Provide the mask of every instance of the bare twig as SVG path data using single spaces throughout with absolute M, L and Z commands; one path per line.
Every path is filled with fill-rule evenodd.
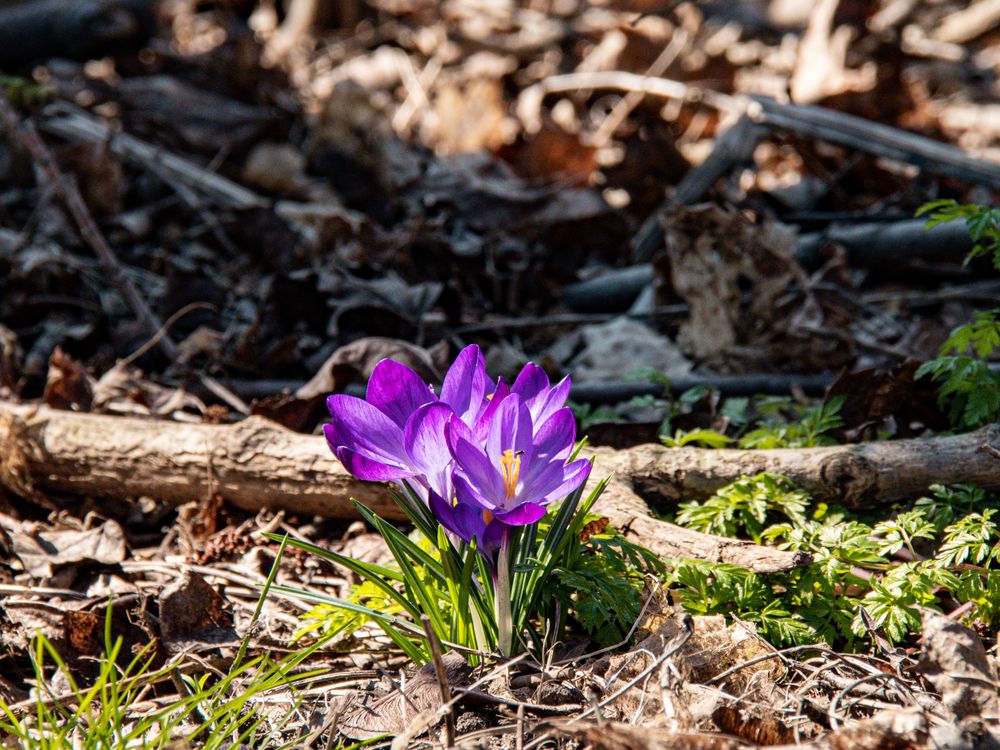
M 59 196 L 76 223 L 84 240 L 93 249 L 127 304 L 150 335 L 156 336 L 162 325 L 132 281 L 124 271 L 116 255 L 97 226 L 75 184 L 62 175 L 51 152 L 41 139 L 33 123 L 29 120 L 22 121 L 6 95 L 0 91 L 0 118 L 5 128 L 30 154 L 39 167 L 50 188 Z M 176 359 L 177 347 L 165 332 L 157 342 L 169 359 Z
M 165 152 L 161 149 L 126 133 L 115 133 L 97 118 L 84 111 L 60 101 L 51 107 L 59 116 L 47 120 L 42 127 L 46 131 L 75 142 L 107 144 L 113 153 L 144 168 L 153 165 L 161 179 L 168 175 L 177 183 L 181 183 L 224 206 L 241 209 L 267 206 L 267 201 L 252 191 L 187 159 Z
M 178 320 L 194 310 L 201 309 L 211 310 L 217 313 L 217 308 L 212 304 L 205 302 L 194 302 L 183 307 L 171 315 L 154 335 L 137 349 L 120 361 L 121 364 L 128 365 L 134 362 L 159 343 L 162 338 L 167 335 L 168 331 Z
M 644 92 L 630 91 L 616 103 L 597 129 L 592 140 L 595 146 L 602 146 L 608 141 L 629 114 L 644 98 Z M 674 61 L 683 49 L 687 42 L 688 36 L 683 30 L 678 28 L 674 33 L 669 44 L 664 48 L 645 72 L 646 76 L 660 77 Z
M 455 734 L 454 716 L 451 704 L 451 692 L 444 663 L 443 662 L 440 644 L 433 629 L 428 615 L 422 614 L 420 619 L 426 635 L 441 695 L 442 710 L 445 721 L 445 741 L 447 749 L 453 747 Z
M 683 621 L 684 626 L 664 648 L 663 652 L 635 677 L 622 687 L 599 703 L 593 706 L 572 719 L 571 723 L 581 720 L 597 712 L 603 707 L 608 705 L 633 687 L 647 678 L 661 665 L 672 656 L 690 639 L 694 632 L 694 621 L 686 614 Z

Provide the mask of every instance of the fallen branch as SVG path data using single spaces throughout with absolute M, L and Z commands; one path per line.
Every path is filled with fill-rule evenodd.
M 737 166 L 750 163 L 755 149 L 766 133 L 763 127 L 754 123 L 750 117 L 743 115 L 729 128 L 717 138 L 710 153 L 703 162 L 688 171 L 678 184 L 674 194 L 646 219 L 633 239 L 631 245 L 633 261 L 648 261 L 663 243 L 663 231 L 661 217 L 664 211 L 672 205 L 694 205 L 711 189 L 717 180 L 731 173 Z
M 666 385 L 642 381 L 617 381 L 576 384 L 571 387 L 570 399 L 577 403 L 600 404 L 614 404 L 641 397 L 663 397 L 668 392 L 678 396 L 691 388 L 702 387 L 717 390 L 723 397 L 758 395 L 788 395 L 797 387 L 808 395 L 821 395 L 836 379 L 836 373 L 755 373 L 751 372 L 730 375 L 696 374 L 671 377 Z M 284 392 L 294 393 L 306 383 L 301 380 L 270 380 L 229 379 L 226 383 L 237 393 L 245 399 L 262 398 Z M 365 389 L 363 384 L 352 383 L 344 391 L 351 395 L 364 396 Z
M 741 476 L 769 472 L 783 475 L 810 494 L 815 501 L 841 505 L 851 508 L 865 508 L 914 498 L 925 492 L 931 484 L 973 483 L 990 490 L 1000 489 L 1000 460 L 990 455 L 990 449 L 1000 448 L 1000 423 L 964 434 L 797 449 L 755 450 L 682 448 L 669 450 L 660 446 L 641 446 L 625 451 L 634 469 L 626 473 L 634 490 L 661 508 L 669 507 L 681 500 L 705 498 Z
M 913 165 L 923 170 L 990 187 L 1000 182 L 1000 165 L 969 156 L 960 148 L 896 128 L 849 114 L 815 106 L 782 103 L 763 95 L 726 95 L 673 80 L 646 76 L 620 71 L 603 71 L 566 74 L 549 78 L 522 91 L 515 109 L 527 132 L 537 132 L 541 126 L 540 110 L 545 96 L 550 93 L 583 89 L 607 89 L 639 92 L 663 98 L 703 103 L 720 111 L 736 115 L 746 114 L 754 122 L 776 129 L 849 147 L 865 153 Z
M 703 167 L 694 169 L 678 187 L 677 195 L 664 202 L 643 225 L 632 241 L 633 257 L 637 260 L 648 259 L 661 244 L 663 233 L 657 222 L 664 208 L 674 203 L 692 203 L 736 163 L 744 152 L 759 141 L 764 127 L 841 145 L 868 154 L 915 166 L 922 170 L 990 188 L 1000 182 L 1000 165 L 972 157 L 957 147 L 867 119 L 817 106 L 786 104 L 762 95 L 727 95 L 699 88 L 679 81 L 618 71 L 572 73 L 551 77 L 522 91 L 516 106 L 516 113 L 529 134 L 541 128 L 541 109 L 545 96 L 551 93 L 584 89 L 613 89 L 694 103 L 700 102 L 730 115 L 742 115 L 741 121 L 720 136 L 717 145 Z
M 269 205 L 266 200 L 252 191 L 187 159 L 175 155 L 126 133 L 112 131 L 98 118 L 60 101 L 52 106 L 50 110 L 60 115 L 48 119 L 42 123 L 42 130 L 74 142 L 106 145 L 116 156 L 142 167 L 155 166 L 155 173 L 170 177 L 175 183 L 184 185 L 224 207 L 239 209 L 255 208 Z
M 33 123 L 29 119 L 22 122 L 6 95 L 0 92 L 0 120 L 5 130 L 27 150 L 37 165 L 49 188 L 58 195 L 78 227 L 82 238 L 93 250 L 125 301 L 135 314 L 137 319 L 150 335 L 154 335 L 161 329 L 162 325 L 147 301 L 124 270 L 116 255 L 95 222 L 75 183 L 62 175 L 53 155 L 41 139 Z M 159 345 L 170 359 L 176 358 L 177 350 L 172 340 L 164 334 L 159 341 Z
M 0 402 L 0 483 L 19 489 L 55 491 L 117 500 L 146 495 L 177 504 L 217 495 L 243 509 L 281 508 L 297 513 L 338 518 L 355 517 L 352 496 L 386 517 L 396 519 L 401 515 L 381 486 L 354 480 L 330 454 L 320 437 L 294 433 L 262 418 L 250 418 L 234 425 L 202 425 L 70 412 Z M 674 506 L 681 499 L 702 499 L 740 477 L 766 471 L 783 474 L 818 500 L 858 508 L 916 497 L 934 483 L 970 482 L 992 490 L 1000 489 L 1000 425 L 992 425 L 968 434 L 804 449 L 754 450 L 669 449 L 658 445 L 640 445 L 627 450 L 593 449 L 585 453 L 597 459 L 597 475 L 616 475 L 598 509 L 618 527 L 663 556 L 689 556 L 726 561 L 760 571 L 788 568 L 803 561 L 794 555 L 742 542 L 693 532 L 655 519 L 643 497 L 661 510 Z
M 838 244 L 847 249 L 852 266 L 896 268 L 917 260 L 928 261 L 956 261 L 964 257 L 973 247 L 965 222 L 952 222 L 938 225 L 928 231 L 922 218 L 891 222 L 863 222 L 851 224 L 833 224 L 821 231 L 802 235 L 796 242 L 796 258 L 804 267 L 815 268 L 824 263 L 823 250 L 828 244 Z
M 252 511 L 270 508 L 308 515 L 350 519 L 357 515 L 350 498 L 355 498 L 385 518 L 398 519 L 402 516 L 382 486 L 356 480 L 331 456 L 321 437 L 294 433 L 264 419 L 252 417 L 234 425 L 192 424 L 70 412 L 0 402 L 0 483 L 20 493 L 56 492 L 97 497 L 109 502 L 145 495 L 176 504 L 219 496 L 238 507 Z M 611 484 L 596 510 L 636 541 L 665 557 L 690 557 L 727 562 L 761 572 L 785 570 L 808 563 L 810 557 L 692 531 L 655 519 L 644 501 L 630 487 L 628 481 L 646 462 L 646 452 L 590 451 L 598 459 L 597 472 L 602 476 L 613 472 L 619 478 Z
M 94 220 L 74 181 L 64 178 L 52 153 L 42 140 L 32 121 L 27 119 L 22 123 L 16 111 L 5 95 L 0 92 L 0 123 L 30 154 L 50 187 L 60 198 L 79 229 L 81 237 L 92 249 L 118 290 L 122 298 L 155 342 L 170 360 L 176 360 L 178 355 L 177 347 L 164 326 L 147 301 L 125 271 L 120 261 Z M 201 383 L 216 396 L 241 413 L 248 414 L 250 409 L 238 398 L 209 375 L 203 373 L 198 376 Z

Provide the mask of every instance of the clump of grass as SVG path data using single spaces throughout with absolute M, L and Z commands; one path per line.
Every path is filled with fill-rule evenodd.
M 89 686 L 81 685 L 52 642 L 40 633 L 33 638 L 29 654 L 35 683 L 30 699 L 14 705 L 0 697 L 0 741 L 6 747 L 18 747 L 24 750 L 106 750 L 155 750 L 159 748 L 197 747 L 206 750 L 237 747 L 291 748 L 300 738 L 287 739 L 286 728 L 298 705 L 297 686 L 321 674 L 323 670 L 303 671 L 300 666 L 322 645 L 322 641 L 276 660 L 266 653 L 247 659 L 249 634 L 245 637 L 229 672 L 193 672 L 181 660 L 156 669 L 153 643 L 147 644 L 122 668 L 123 638 L 113 635 L 110 605 L 105 619 L 104 652 L 96 661 L 96 676 Z M 258 700 L 275 691 L 292 692 L 294 705 L 278 720 L 258 710 Z M 284 548 L 282 544 L 260 598 L 251 623 L 258 621 L 264 600 L 274 580 Z M 158 688 L 171 682 L 177 692 L 167 700 L 157 695 Z M 57 694 L 52 685 L 57 682 L 69 687 Z

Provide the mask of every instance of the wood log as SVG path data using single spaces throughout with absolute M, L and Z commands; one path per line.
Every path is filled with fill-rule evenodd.
M 234 505 L 253 512 L 270 507 L 300 514 L 342 518 L 357 517 L 350 498 L 355 498 L 385 518 L 398 519 L 402 516 L 383 486 L 353 479 L 330 453 L 322 437 L 295 433 L 256 416 L 233 425 L 209 425 L 80 413 L 0 402 L 0 483 L 24 495 L 43 491 L 87 495 L 112 503 L 143 495 L 178 504 L 218 495 Z M 595 477 L 614 472 L 620 479 L 614 480 L 596 508 L 628 536 L 664 557 L 690 557 L 732 563 L 761 573 L 786 570 L 809 563 L 809 556 L 695 532 L 655 519 L 644 501 L 624 481 L 631 469 L 645 463 L 645 453 L 635 462 L 630 452 L 592 451 L 598 462 Z
M 621 312 L 627 311 L 645 287 L 652 283 L 654 276 L 653 266 L 647 263 L 609 270 L 596 277 L 568 284 L 562 290 L 563 301 L 572 309 L 579 312 L 594 312 L 598 313 Z
M 245 187 L 207 169 L 190 160 L 165 151 L 159 147 L 123 132 L 113 132 L 102 120 L 79 108 L 65 102 L 55 102 L 47 111 L 57 115 L 40 122 L 39 129 L 77 143 L 104 144 L 117 156 L 140 167 L 155 165 L 155 171 L 164 175 L 223 207 L 238 209 L 250 209 L 268 206 L 268 201 Z
M 666 385 L 640 381 L 617 381 L 574 384 L 570 392 L 570 400 L 577 403 L 602 404 L 614 404 L 640 397 L 662 397 L 667 391 L 678 396 L 691 388 L 702 387 L 717 390 L 722 397 L 760 395 L 789 395 L 796 387 L 808 395 L 820 396 L 838 377 L 833 373 L 749 373 L 727 375 L 698 373 L 670 378 Z M 272 380 L 228 379 L 225 384 L 244 399 L 258 399 L 284 392 L 294 393 L 306 383 L 301 380 Z M 363 397 L 365 392 L 364 384 L 352 383 L 345 390 L 347 394 Z M 0 249 L 3 241 L 3 230 L 0 228 Z M 940 296 L 946 301 L 955 297 Z
M 661 224 L 661 216 L 671 205 L 692 205 L 701 200 L 717 180 L 731 173 L 737 166 L 751 161 L 754 150 L 766 134 L 764 128 L 758 125 L 747 115 L 742 115 L 730 128 L 718 136 L 712 150 L 706 159 L 687 173 L 678 184 L 675 193 L 647 218 L 631 242 L 632 260 L 637 261 L 647 261 L 662 247 L 664 234 Z
M 936 262 L 959 262 L 971 250 L 973 244 L 964 221 L 941 224 L 929 230 L 923 218 L 892 222 L 862 222 L 851 224 L 833 224 L 820 231 L 800 236 L 796 243 L 796 259 L 804 266 L 811 269 L 820 266 L 825 260 L 822 250 L 829 244 L 841 244 L 848 252 L 851 266 L 886 268 L 897 268 L 917 260 Z
M 179 504 L 217 494 L 234 505 L 254 512 L 265 507 L 336 518 L 355 517 L 352 496 L 387 518 L 398 519 L 400 514 L 383 487 L 353 479 L 329 453 L 321 437 L 295 433 L 255 416 L 233 425 L 204 425 L 80 413 L 0 402 L 0 483 L 23 493 L 42 490 L 93 496 L 113 501 L 144 495 Z M 753 450 L 672 449 L 648 444 L 624 450 L 590 449 L 583 454 L 596 458 L 595 477 L 612 473 L 615 477 L 596 509 L 632 538 L 665 557 L 689 557 L 728 562 L 762 572 L 786 569 L 806 563 L 807 557 L 739 541 L 698 533 L 655 519 L 647 501 L 658 511 L 673 508 L 680 499 L 702 499 L 740 477 L 766 471 L 785 475 L 819 501 L 859 508 L 917 497 L 933 483 L 971 482 L 992 490 L 1000 489 L 1000 425 L 992 425 L 967 434 L 803 449 Z

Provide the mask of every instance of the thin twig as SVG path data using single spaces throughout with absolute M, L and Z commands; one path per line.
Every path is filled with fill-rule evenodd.
M 150 335 L 156 335 L 162 325 L 142 295 L 124 271 L 116 255 L 97 226 L 76 185 L 61 173 L 51 152 L 41 139 L 33 123 L 27 119 L 22 121 L 5 93 L 0 92 L 0 117 L 6 130 L 27 150 L 38 165 L 47 183 L 60 198 L 75 221 L 85 242 L 93 249 L 127 304 Z M 178 349 L 168 335 L 164 334 L 157 342 L 170 360 L 175 360 Z
M 426 635 L 434 666 L 442 701 L 441 709 L 444 713 L 445 725 L 445 741 L 447 749 L 453 747 L 455 734 L 454 716 L 451 704 L 451 692 L 443 660 L 439 641 L 433 629 L 428 615 L 422 614 L 420 618 Z
M 205 309 L 218 312 L 217 308 L 209 302 L 195 302 L 182 307 L 170 316 L 153 336 L 137 349 L 118 363 L 126 366 L 131 364 L 155 346 L 168 333 L 170 328 L 181 318 L 190 312 L 199 309 Z
M 649 677 L 660 665 L 676 653 L 690 639 L 694 632 L 693 619 L 686 615 L 683 621 L 684 627 L 664 649 L 662 654 L 653 660 L 651 664 L 621 688 L 598 703 L 571 720 L 571 723 L 581 720 L 597 712 L 602 708 L 608 705 L 633 687 Z
M 593 137 L 593 146 L 604 146 L 617 129 L 633 110 L 644 98 L 644 92 L 638 91 L 628 91 L 614 106 L 597 129 Z M 647 69 L 644 75 L 656 77 L 660 77 L 676 59 L 687 43 L 687 34 L 681 29 L 676 29 L 670 42 Z

